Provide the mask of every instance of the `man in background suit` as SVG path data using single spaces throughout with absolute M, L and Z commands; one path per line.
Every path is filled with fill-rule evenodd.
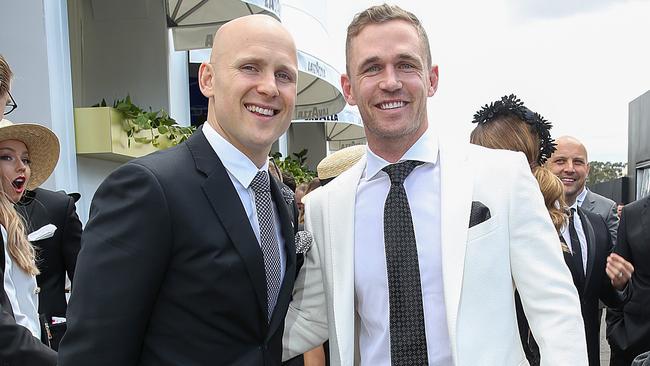
M 562 180 L 565 192 L 565 196 L 569 201 L 578 201 L 578 206 L 584 210 L 598 214 L 603 218 L 607 225 L 613 243 L 616 243 L 618 223 L 617 206 L 614 201 L 591 191 L 585 186 L 587 178 L 589 174 L 589 164 L 587 151 L 583 144 L 575 138 L 570 136 L 563 136 L 556 139 L 556 151 L 546 165 L 550 170 Z
M 545 164 L 563 183 L 565 201 L 571 210 L 568 225 L 564 226 L 561 233 L 570 251 L 565 257 L 567 265 L 571 271 L 575 285 L 580 296 L 582 313 L 585 327 L 590 366 L 600 366 L 599 333 L 601 316 L 598 308 L 600 299 L 607 306 L 619 307 L 630 298 L 630 289 L 626 286 L 635 268 L 622 257 L 616 254 L 610 254 L 613 244 L 610 233 L 610 228 L 603 217 L 584 208 L 586 204 L 591 208 L 592 202 L 586 198 L 588 192 L 584 186 L 589 169 L 586 149 L 579 141 L 571 137 L 565 136 L 557 139 L 556 150 Z M 611 214 L 618 226 L 616 214 Z M 580 196 L 585 200 L 580 207 Z M 616 205 L 612 200 L 612 206 L 615 211 Z
M 585 329 L 590 366 L 600 366 L 600 323 L 601 317 L 598 306 L 599 300 L 609 307 L 620 307 L 630 299 L 631 289 L 626 286 L 635 268 L 620 256 L 613 254 L 608 258 L 612 249 L 611 240 L 608 229 L 602 217 L 577 207 L 577 214 L 569 220 L 574 220 L 578 244 L 582 248 L 577 252 L 571 233 L 570 224 L 562 230 L 563 237 L 573 254 L 565 257 L 567 264 L 574 275 L 574 282 L 580 296 L 582 313 Z M 577 263 L 578 257 L 582 263 Z
M 578 297 L 560 253 L 560 244 L 537 184 L 523 155 L 509 151 L 493 150 L 462 143 L 443 143 L 428 121 L 426 103 L 438 87 L 438 67 L 433 64 L 425 30 L 414 14 L 384 3 L 357 14 L 348 29 L 346 48 L 347 74 L 342 77 L 342 86 L 347 102 L 360 108 L 369 149 L 357 164 L 307 197 L 305 226 L 315 239 L 298 277 L 286 323 L 283 358 L 318 345 L 329 337 L 331 365 L 484 365 L 517 366 L 527 363 L 518 334 L 513 292 L 518 288 L 535 337 L 539 337 L 543 365 L 587 366 L 587 355 Z
M 198 80 L 201 91 L 209 100 L 207 122 L 184 143 L 130 162 L 117 169 L 102 184 L 94 196 L 89 220 L 82 236 L 82 247 L 78 258 L 75 282 L 68 310 L 68 329 L 59 349 L 59 364 L 63 366 L 108 365 L 132 366 L 211 365 L 268 366 L 280 364 L 283 324 L 295 277 L 295 257 L 294 235 L 289 214 L 278 185 L 268 174 L 268 156 L 271 146 L 288 127 L 295 107 L 297 79 L 297 55 L 292 37 L 278 21 L 263 15 L 253 15 L 236 19 L 220 27 L 215 36 L 210 62 L 200 65 Z
M 620 309 L 607 309 L 607 337 L 611 347 L 610 366 L 628 366 L 637 355 L 650 350 L 650 197 L 646 197 L 628 204 L 623 208 L 619 228 L 618 243 L 614 251 L 633 263 L 636 270 L 630 285 L 632 289 L 631 300 Z
M 56 228 L 53 233 L 42 239 L 37 239 L 30 241 L 38 250 L 39 265 L 40 273 L 37 277 L 37 282 L 40 289 L 39 298 L 39 314 L 45 316 L 52 335 L 50 342 L 52 348 L 56 351 L 67 326 L 64 322 L 53 324 L 52 317 L 62 318 L 66 317 L 67 302 L 65 293 L 66 275 L 73 281 L 76 261 L 80 246 L 82 226 L 76 212 L 75 201 L 72 197 L 62 192 L 55 192 L 41 188 L 37 188 L 26 192 L 16 206 L 17 210 L 25 220 L 27 232 L 31 233 L 49 224 L 53 224 Z

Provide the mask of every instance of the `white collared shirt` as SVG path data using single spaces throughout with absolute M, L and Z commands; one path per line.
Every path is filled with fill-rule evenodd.
M 573 205 L 570 206 L 570 209 L 575 209 L 576 211 L 574 218 L 574 223 L 579 241 L 582 254 L 583 269 L 586 275 L 586 270 L 588 250 L 586 238 L 580 216 L 577 212 L 578 206 L 578 200 L 576 200 Z M 569 227 L 568 220 L 566 224 L 562 227 L 561 234 L 569 247 L 572 253 L 574 252 L 573 247 L 574 243 L 572 243 L 570 239 Z
M 260 244 L 260 234 L 259 223 L 255 206 L 255 193 L 249 186 L 258 171 L 268 171 L 268 160 L 259 170 L 249 158 L 221 136 L 207 122 L 203 124 L 202 132 L 226 169 L 231 180 L 236 190 L 247 215 L 248 219 L 258 241 Z M 279 247 L 281 267 L 281 284 L 286 270 L 286 252 L 283 239 L 277 206 L 272 200 L 274 219 L 275 233 Z
M 576 200 L 578 207 L 581 207 L 586 197 L 588 190 L 586 187 L 583 187 L 583 189 L 581 193 L 576 197 Z
M 390 334 L 388 285 L 384 239 L 383 219 L 384 205 L 390 186 L 389 176 L 380 169 L 390 164 L 367 149 L 367 165 L 358 185 L 355 206 L 355 278 L 355 309 L 360 321 L 359 332 L 359 346 L 362 366 L 367 365 L 373 366 L 390 365 Z M 451 365 L 452 361 L 446 316 L 442 279 L 440 213 L 440 165 L 438 161 L 438 140 L 432 132 L 428 131 L 399 160 L 417 160 L 425 163 L 415 168 L 404 182 L 412 215 L 418 255 L 423 303 L 429 365 Z
M 0 224 L 0 229 L 4 245 L 5 264 L 4 275 L 4 289 L 11 305 L 16 323 L 23 326 L 29 330 L 35 338 L 40 339 L 41 335 L 40 325 L 38 315 L 38 305 L 37 282 L 35 277 L 27 273 L 14 262 L 8 251 L 7 233 L 4 227 Z

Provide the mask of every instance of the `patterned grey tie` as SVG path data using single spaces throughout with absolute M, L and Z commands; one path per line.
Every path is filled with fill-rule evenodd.
M 390 176 L 391 186 L 384 206 L 384 235 L 389 291 L 391 364 L 395 366 L 428 365 L 428 360 L 419 267 L 416 243 L 411 214 L 403 182 L 413 169 L 422 162 L 410 160 L 389 165 L 382 169 Z
M 260 233 L 260 238 L 265 270 L 267 287 L 267 302 L 268 320 L 270 321 L 277 299 L 280 290 L 281 282 L 281 269 L 279 247 L 275 232 L 274 219 L 271 198 L 269 176 L 266 171 L 259 171 L 256 175 L 249 186 L 255 192 L 255 203 Z

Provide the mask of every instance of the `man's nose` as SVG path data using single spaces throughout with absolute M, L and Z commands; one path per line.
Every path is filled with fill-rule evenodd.
M 380 88 L 387 91 L 392 92 L 401 89 L 402 85 L 398 75 L 393 67 L 387 67 L 384 72 L 384 77 L 380 84 Z
M 267 72 L 263 74 L 263 75 L 258 85 L 257 90 L 261 94 L 266 95 L 270 97 L 275 97 L 279 95 L 279 91 L 277 85 L 277 81 L 274 72 Z

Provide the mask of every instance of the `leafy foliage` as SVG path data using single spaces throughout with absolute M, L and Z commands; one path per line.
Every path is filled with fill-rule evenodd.
M 129 147 L 133 139 L 136 143 L 149 144 L 161 148 L 165 148 L 176 145 L 184 141 L 195 131 L 196 127 L 192 126 L 187 127 L 178 125 L 174 119 L 169 116 L 167 112 L 163 110 L 157 111 L 152 111 L 150 107 L 148 112 L 133 104 L 129 94 L 125 98 L 114 101 L 113 107 L 123 114 L 124 119 L 122 123 L 123 130 L 127 133 Z M 106 107 L 106 102 L 103 98 L 101 102 L 93 107 Z M 141 131 L 149 131 L 150 135 L 146 136 L 137 133 Z
M 303 149 L 301 152 L 291 154 L 294 156 L 289 156 L 282 160 L 282 154 L 278 152 L 274 153 L 272 156 L 276 164 L 281 170 L 292 174 L 295 180 L 296 184 L 304 183 L 308 183 L 316 177 L 316 173 L 310 170 L 305 165 L 308 149 Z
M 590 161 L 589 163 L 590 171 L 586 183 L 589 187 L 599 183 L 619 178 L 623 176 L 623 172 L 627 164 L 620 162 L 610 162 Z

